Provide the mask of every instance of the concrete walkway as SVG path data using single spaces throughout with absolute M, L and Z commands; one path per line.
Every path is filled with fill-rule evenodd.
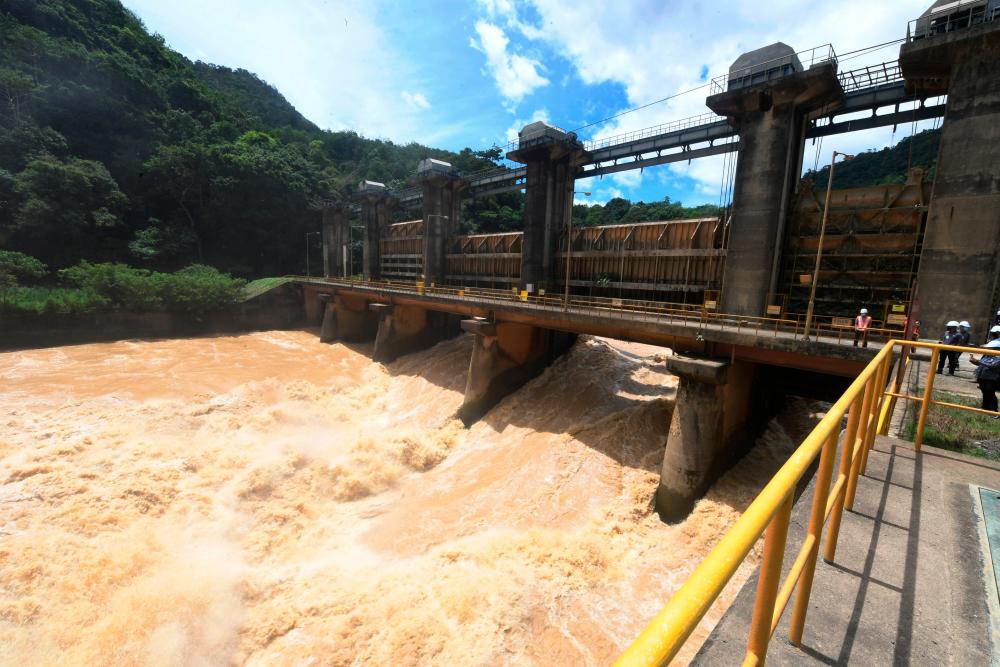
M 801 649 L 787 642 L 791 603 L 774 635 L 767 658 L 768 665 L 997 665 L 991 654 L 990 599 L 997 596 L 985 573 L 977 505 L 968 485 L 1000 489 L 1000 465 L 926 446 L 918 456 L 908 441 L 879 437 L 870 456 L 867 474 L 860 479 L 853 513 L 845 511 L 835 564 L 819 560 Z M 698 665 L 738 665 L 743 657 L 757 582 L 754 575 L 692 663 Z M 812 497 L 811 484 L 795 506 L 785 565 L 786 572 L 805 531 Z

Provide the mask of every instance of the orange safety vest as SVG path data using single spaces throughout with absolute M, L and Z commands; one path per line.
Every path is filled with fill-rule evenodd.
M 859 314 L 856 318 L 856 322 L 855 326 L 856 330 L 862 331 L 867 330 L 873 318 L 869 315 L 861 315 Z

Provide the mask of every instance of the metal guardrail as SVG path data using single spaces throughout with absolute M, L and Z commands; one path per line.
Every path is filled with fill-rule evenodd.
M 906 41 L 908 43 L 949 33 L 957 30 L 961 30 L 1000 19 L 1000 2 L 996 0 L 956 0 L 955 2 L 935 8 L 936 10 L 908 22 L 907 26 Z
M 796 58 L 807 69 L 815 65 L 830 62 L 837 63 L 836 54 L 831 44 L 825 44 L 798 52 L 793 55 L 783 55 L 736 71 L 732 71 L 714 78 L 710 82 L 710 95 L 724 92 L 732 88 L 737 88 L 755 84 L 760 78 L 769 79 L 778 76 L 783 76 L 788 73 L 784 69 L 792 67 L 792 57 Z
M 897 83 L 904 80 L 901 68 L 898 60 L 894 60 L 875 65 L 866 66 L 837 74 L 843 91 L 848 93 L 863 89 Z
M 922 401 L 913 448 L 919 453 L 929 404 L 995 415 L 976 408 L 933 400 L 933 382 L 937 359 L 942 351 L 952 351 L 1000 355 L 1000 349 L 989 350 L 909 341 L 890 340 L 848 388 L 666 605 L 614 665 L 618 667 L 661 665 L 673 659 L 762 535 L 764 546 L 750 631 L 743 665 L 764 664 L 768 645 L 786 607 L 797 590 L 790 623 L 789 640 L 795 645 L 801 644 L 820 545 L 827 524 L 823 559 L 834 562 L 843 509 L 852 510 L 859 476 L 864 473 L 876 433 L 887 426 L 886 405 L 891 397 Z M 807 533 L 783 582 L 781 576 L 795 489 L 819 456 Z M 886 388 L 897 348 L 905 360 L 909 348 L 932 349 L 930 371 L 921 396 L 900 395 Z M 841 452 L 838 470 L 834 479 L 834 463 L 839 443 Z M 845 415 L 848 419 L 842 432 L 841 425 Z

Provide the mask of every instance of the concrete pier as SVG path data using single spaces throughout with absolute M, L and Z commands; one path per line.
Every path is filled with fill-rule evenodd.
M 752 442 L 754 429 L 750 425 L 753 401 L 754 366 L 747 362 L 697 358 L 675 355 L 668 358 L 668 370 L 680 378 L 669 430 L 660 481 L 656 496 L 656 509 L 664 519 L 672 521 L 684 518 L 713 482 L 745 453 Z
M 392 210 L 396 202 L 384 184 L 371 181 L 362 181 L 353 199 L 361 205 L 361 219 L 364 227 L 362 272 L 365 280 L 381 279 L 381 238 L 391 219 Z
M 569 348 L 575 339 L 574 335 L 551 331 L 528 325 L 506 322 L 495 323 L 479 319 L 461 321 L 461 329 L 475 335 L 464 399 L 458 415 L 466 425 L 470 425 L 481 417 L 505 396 L 519 388 L 529 380 L 541 373 L 550 362 Z
M 353 296 L 337 294 L 331 298 L 327 298 L 322 323 L 320 337 L 321 342 L 332 342 L 337 340 L 355 342 L 372 340 L 375 336 L 378 328 L 378 316 L 369 309 L 367 300 Z
M 444 285 L 446 276 L 448 241 L 457 233 L 461 212 L 461 191 L 467 186 L 467 182 L 461 179 L 456 170 L 449 163 L 428 158 L 421 161 L 418 166 L 417 180 L 423 191 L 424 244 L 423 270 L 424 278 L 427 285 Z
M 730 68 L 729 89 L 709 97 L 705 104 L 717 113 L 727 117 L 740 134 L 740 149 L 734 182 L 733 213 L 720 308 L 723 312 L 762 317 L 775 281 L 783 238 L 783 220 L 800 173 L 807 111 L 844 99 L 834 63 L 821 63 L 805 70 L 791 47 L 781 42 L 741 55 Z M 741 73 L 761 71 L 760 76 L 743 77 Z
M 555 274 L 559 234 L 565 234 L 572 211 L 573 191 L 576 175 L 588 155 L 574 134 L 539 121 L 525 126 L 519 134 L 519 148 L 506 156 L 510 159 L 527 165 L 523 242 L 521 257 L 520 288 L 536 295 L 541 290 L 550 290 L 560 283 L 561 277 Z
M 335 203 L 323 209 L 322 214 L 322 236 L 324 277 L 346 277 L 348 273 L 350 246 L 350 223 L 348 206 L 342 203 Z
M 368 308 L 378 316 L 378 325 L 372 357 L 374 361 L 388 363 L 403 355 L 427 348 L 460 332 L 459 319 L 453 315 L 412 306 L 371 303 Z
M 924 329 L 936 334 L 949 319 L 968 319 L 977 335 L 989 329 L 988 321 L 997 310 L 1000 285 L 1000 69 L 1000 20 L 931 36 L 901 46 L 899 60 L 908 88 L 921 95 L 948 95 L 934 183 L 919 266 L 917 296 Z

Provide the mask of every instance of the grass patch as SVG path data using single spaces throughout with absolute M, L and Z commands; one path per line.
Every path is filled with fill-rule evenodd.
M 259 279 L 249 282 L 245 287 L 243 293 L 242 300 L 248 300 L 256 297 L 270 290 L 280 286 L 292 280 L 290 277 L 268 277 Z
M 929 445 L 1000 462 L 1000 421 L 992 417 L 941 406 L 930 405 L 925 426 L 923 443 Z M 933 399 L 978 408 L 982 405 L 978 399 L 944 391 L 935 391 Z M 915 439 L 917 415 L 907 422 L 906 433 L 910 440 Z

